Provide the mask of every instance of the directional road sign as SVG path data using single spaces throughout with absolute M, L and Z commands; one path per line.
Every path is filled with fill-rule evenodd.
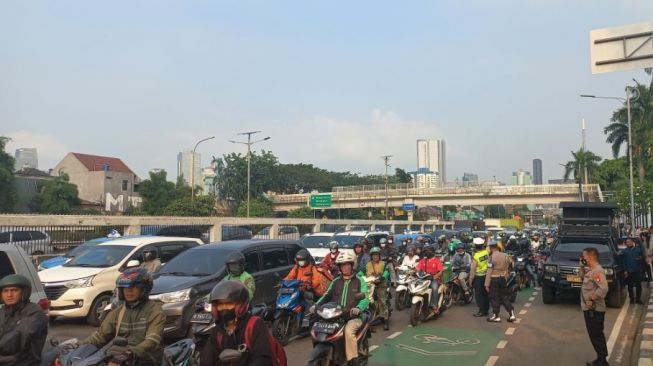
M 324 194 L 314 194 L 310 195 L 309 202 L 309 206 L 312 208 L 327 208 L 332 206 L 332 194 L 328 193 Z

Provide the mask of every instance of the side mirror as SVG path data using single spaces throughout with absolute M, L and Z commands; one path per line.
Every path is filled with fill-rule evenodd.
M 128 346 L 128 342 L 126 338 L 122 337 L 115 337 L 113 341 L 113 345 L 115 346 L 122 347 L 126 347 Z
M 242 357 L 242 353 L 240 351 L 232 349 L 225 349 L 220 353 L 219 358 L 221 364 L 228 364 L 226 365 L 234 364 L 239 361 Z
M 126 265 L 125 268 L 139 267 L 138 266 L 140 265 L 140 261 L 133 259 L 135 260 L 129 260 Z

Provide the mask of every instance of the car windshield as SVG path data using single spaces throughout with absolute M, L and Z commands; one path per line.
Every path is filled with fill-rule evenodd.
M 207 276 L 215 273 L 221 271 L 227 258 L 230 253 L 235 251 L 232 249 L 227 249 L 200 247 L 195 248 L 181 253 L 170 261 L 159 271 L 159 275 L 182 276 Z
M 258 235 L 269 235 L 270 233 L 270 227 L 267 227 L 263 228 L 260 232 L 259 230 Z
M 97 245 L 99 246 L 89 247 L 84 250 L 63 266 L 68 267 L 111 267 L 121 262 L 134 248 L 133 246 L 117 245 Z
M 359 241 L 365 238 L 365 236 L 363 235 L 335 235 L 330 239 L 338 242 L 340 248 L 352 248 L 354 244 L 355 244 Z
M 308 248 L 324 248 L 328 247 L 328 243 L 332 240 L 330 236 L 317 236 L 311 235 L 305 237 L 301 239 L 301 243 L 303 247 Z
M 103 242 L 105 242 L 109 240 L 110 239 L 102 240 L 94 239 L 85 242 L 70 250 L 64 255 L 67 257 L 74 257 L 78 255 L 90 247 L 95 246 Z
M 602 253 L 606 253 L 610 252 L 610 247 L 604 243 L 590 243 L 586 242 L 582 243 L 576 242 L 566 242 L 556 246 L 555 249 L 556 252 L 571 253 L 578 253 L 585 249 L 589 247 L 596 248 L 600 254 Z

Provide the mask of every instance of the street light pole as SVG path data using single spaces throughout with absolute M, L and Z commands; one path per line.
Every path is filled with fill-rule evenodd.
M 242 144 L 247 145 L 247 198 L 246 215 L 249 219 L 250 213 L 250 192 L 251 170 L 251 146 L 259 142 L 265 141 L 270 139 L 270 137 L 266 137 L 263 139 L 255 141 L 251 141 L 251 135 L 262 132 L 260 131 L 252 131 L 248 132 L 239 133 L 238 135 L 247 135 L 247 142 L 228 140 L 232 143 Z
M 205 141 L 210 140 L 215 138 L 215 136 L 213 136 L 206 138 L 202 139 L 195 144 L 192 154 L 191 159 L 191 175 L 190 179 L 191 191 L 191 201 L 194 201 L 194 192 L 195 184 L 194 180 L 195 166 L 195 158 L 196 150 L 199 144 Z
M 638 89 L 627 85 L 626 90 L 626 98 L 620 97 L 608 97 L 592 95 L 580 95 L 581 97 L 588 98 L 617 100 L 626 105 L 627 109 L 628 139 L 629 170 L 630 206 L 630 210 L 631 232 L 634 233 L 635 218 L 634 195 L 633 161 L 632 152 L 632 132 L 631 109 L 631 101 L 639 98 Z
M 390 167 L 389 162 L 389 161 L 392 156 L 393 155 L 385 155 L 381 157 L 384 161 L 385 169 L 385 220 L 388 220 L 389 216 L 388 209 L 389 201 L 388 203 L 389 198 L 388 183 L 388 168 Z

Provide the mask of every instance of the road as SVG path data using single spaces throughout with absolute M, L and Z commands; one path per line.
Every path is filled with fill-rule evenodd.
M 438 319 L 413 327 L 408 326 L 408 311 L 394 312 L 390 331 L 383 331 L 382 326 L 377 326 L 370 343 L 372 349 L 370 362 L 374 366 L 385 366 L 408 364 L 415 366 L 432 365 L 435 355 L 439 366 L 466 366 L 559 365 L 582 365 L 596 357 L 587 336 L 577 297 L 573 296 L 561 299 L 556 305 L 543 305 L 540 293 L 527 289 L 519 294 L 515 307 L 518 321 L 512 324 L 505 322 L 505 310 L 502 323 L 487 323 L 484 318 L 475 318 L 470 315 L 476 310 L 472 305 L 453 307 Z M 606 315 L 605 332 L 609 339 L 610 363 L 628 365 L 631 360 L 631 347 L 641 314 L 646 306 L 626 304 L 622 309 L 609 309 Z M 95 328 L 86 325 L 80 320 L 58 320 L 51 322 L 50 335 L 59 338 L 77 337 L 83 338 L 91 334 Z M 312 347 L 310 340 L 305 338 L 291 343 L 286 348 L 290 366 L 304 365 Z M 622 324 L 619 332 L 615 327 L 615 323 Z M 645 288 L 644 298 L 648 297 L 648 289 Z

